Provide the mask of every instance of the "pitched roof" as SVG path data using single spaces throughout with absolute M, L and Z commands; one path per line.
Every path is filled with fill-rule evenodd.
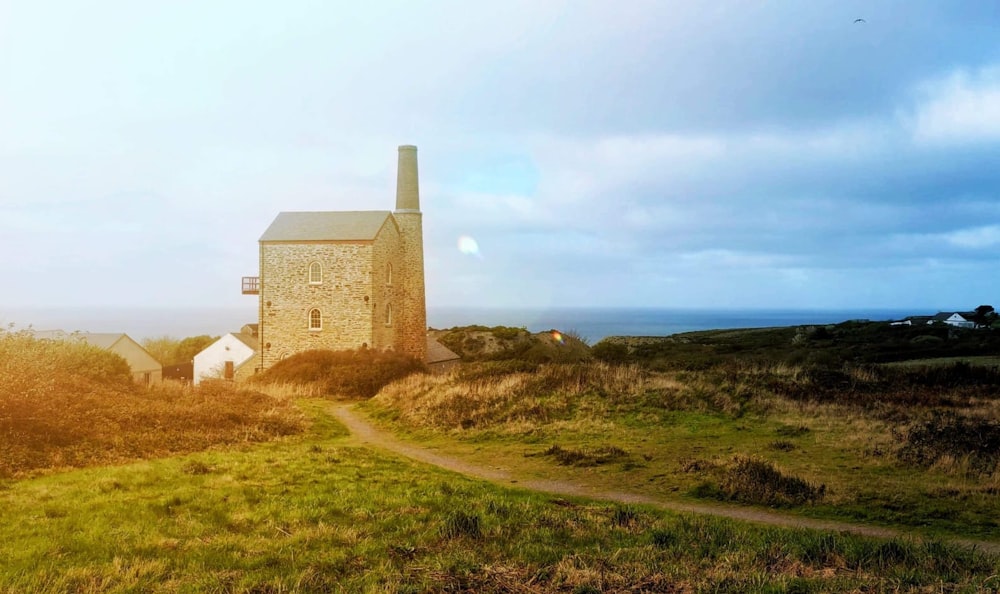
M 123 333 L 87 333 L 77 332 L 69 333 L 62 330 L 51 330 L 49 331 L 34 331 L 33 336 L 37 339 L 60 340 L 78 340 L 103 349 L 109 349 L 116 343 L 126 335 Z
M 259 348 L 259 342 L 257 338 L 249 334 L 241 332 L 237 333 L 233 333 L 231 334 L 241 342 L 256 352 Z
M 352 241 L 373 240 L 390 215 L 390 211 L 333 211 L 331 212 L 280 212 L 261 237 L 260 242 L 277 241 L 318 241 L 329 240 Z
M 968 320 L 968 315 L 962 312 L 939 312 L 931 318 L 934 321 L 944 321 L 948 319 L 957 314 L 964 319 Z
M 430 364 L 461 359 L 461 357 L 433 338 L 429 336 L 427 338 L 427 357 L 426 362 Z

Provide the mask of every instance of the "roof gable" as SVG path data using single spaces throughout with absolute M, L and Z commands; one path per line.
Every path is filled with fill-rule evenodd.
M 241 332 L 238 333 L 231 333 L 232 336 L 251 349 L 256 352 L 259 348 L 259 342 L 257 338 L 252 335 Z
M 42 340 L 74 340 L 87 343 L 96 347 L 104 349 L 109 349 L 113 346 L 126 335 L 123 333 L 98 333 L 76 332 L 66 332 L 62 330 L 51 330 L 47 331 L 33 331 L 34 338 Z
M 375 238 L 390 215 L 390 211 L 331 211 L 329 212 L 280 212 L 261 237 L 260 242 L 329 241 L 369 241 Z
M 433 337 L 427 336 L 427 356 L 426 361 L 428 364 L 439 363 L 447 361 L 452 361 L 461 359 L 461 357 L 449 349 Z

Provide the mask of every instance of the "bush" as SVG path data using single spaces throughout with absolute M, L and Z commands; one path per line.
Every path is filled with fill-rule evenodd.
M 973 470 L 981 472 L 990 472 L 1000 460 L 1000 423 L 988 420 L 962 417 L 950 412 L 935 411 L 930 419 L 912 426 L 906 434 L 896 433 L 903 443 L 897 455 L 903 461 L 921 466 L 929 466 L 943 456 L 968 456 Z
M 604 362 L 615 363 L 620 363 L 629 359 L 629 348 L 624 344 L 603 340 L 595 344 L 591 349 L 591 353 L 593 357 Z
M 694 492 L 696 496 L 736 501 L 749 504 L 761 504 L 771 506 L 798 505 L 819 501 L 825 494 L 825 485 L 815 486 L 800 478 L 781 473 L 769 462 L 757 458 L 740 456 L 734 459 L 734 463 L 726 472 L 718 488 L 706 483 L 698 486 Z
M 284 383 L 303 384 L 318 384 L 325 394 L 362 398 L 372 397 L 383 387 L 393 381 L 426 369 L 423 363 L 409 356 L 397 352 L 363 349 L 342 351 L 312 350 L 296 354 L 280 361 L 253 380 L 262 384 Z

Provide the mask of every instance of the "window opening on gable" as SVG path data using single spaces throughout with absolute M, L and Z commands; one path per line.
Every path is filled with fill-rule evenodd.
M 309 284 L 320 284 L 323 282 L 322 273 L 322 268 L 320 262 L 312 262 L 309 266 Z
M 391 304 L 387 304 L 385 312 L 385 323 L 387 326 L 392 324 L 392 308 Z
M 391 286 L 393 281 L 393 271 L 391 263 L 387 263 L 387 270 L 386 275 L 387 280 L 386 282 L 387 286 Z
M 322 315 L 319 309 L 312 309 L 309 313 L 309 330 L 322 330 Z

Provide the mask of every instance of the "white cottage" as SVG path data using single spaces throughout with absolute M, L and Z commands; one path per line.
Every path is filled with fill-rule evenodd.
M 257 338 L 251 334 L 246 332 L 226 334 L 194 356 L 193 369 L 193 380 L 195 384 L 208 379 L 221 379 L 232 380 L 248 376 L 253 373 L 254 356 L 258 351 L 259 346 Z
M 928 321 L 927 324 L 942 323 L 952 326 L 966 328 L 974 328 L 975 324 L 972 320 L 972 314 L 961 312 L 939 312 Z

